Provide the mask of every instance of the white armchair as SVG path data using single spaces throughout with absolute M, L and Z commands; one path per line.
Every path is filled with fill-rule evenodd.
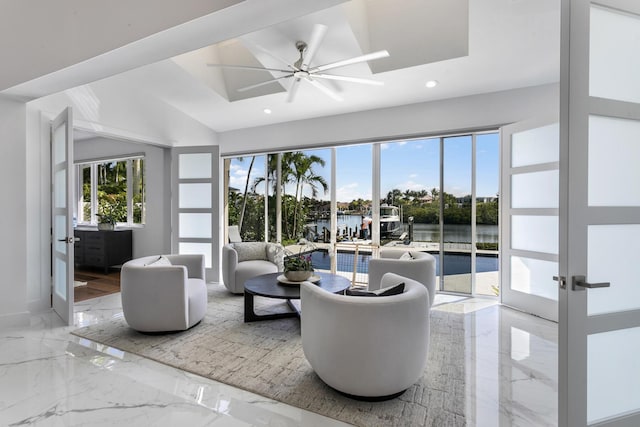
M 203 255 L 183 255 L 149 256 L 128 261 L 121 268 L 121 298 L 125 320 L 133 329 L 143 332 L 154 332 L 186 330 L 198 323 L 204 317 L 207 307 L 207 290 L 205 280 L 205 264 Z
M 368 290 L 374 290 L 379 289 L 382 277 L 385 273 L 392 272 L 415 280 L 423 284 L 428 289 L 431 306 L 435 297 L 436 283 L 436 258 L 430 254 L 425 252 L 413 251 L 408 252 L 389 249 L 384 249 L 380 251 L 380 258 L 370 259 L 368 269 L 369 277 L 369 283 Z
M 380 286 L 385 287 L 405 282 L 404 293 L 390 296 L 368 297 L 333 294 L 307 282 L 301 283 L 301 338 L 305 356 L 316 373 L 327 385 L 350 397 L 368 400 L 383 400 L 392 398 L 401 394 L 421 377 L 426 366 L 430 327 L 429 319 L 430 309 L 428 291 L 424 285 L 414 280 L 388 272 L 382 278 Z
M 222 267 L 223 281 L 226 288 L 231 292 L 236 294 L 240 294 L 244 293 L 244 283 L 248 279 L 259 275 L 283 271 L 284 248 L 280 244 L 263 242 L 237 242 L 224 245 L 222 253 Z

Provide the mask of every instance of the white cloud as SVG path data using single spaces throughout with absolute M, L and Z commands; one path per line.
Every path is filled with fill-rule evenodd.
M 418 177 L 420 175 L 413 173 L 415 174 L 411 174 L 410 173 L 409 178 L 414 179 Z
M 371 194 L 370 189 L 360 189 L 358 183 L 351 183 L 344 186 L 337 188 L 336 193 L 337 201 L 342 202 L 350 202 L 357 199 L 362 199 L 366 200 L 371 199 Z
M 234 161 L 231 162 L 229 170 L 229 186 L 239 189 L 243 191 L 245 187 L 248 173 L 249 171 L 250 159 L 242 162 Z M 249 181 L 249 188 L 250 190 L 256 177 L 260 176 L 264 176 L 264 166 L 256 160 L 251 170 L 251 177 Z
M 244 189 L 245 183 L 246 185 L 246 174 L 245 177 L 238 177 L 231 175 L 229 185 L 232 187 L 239 189 Z
M 381 146 L 381 150 L 385 150 L 393 146 L 403 146 L 409 142 L 405 140 L 403 141 L 394 141 L 390 143 L 382 143 Z
M 230 168 L 230 186 L 241 189 L 244 189 L 248 172 L 248 170 L 239 165 L 234 165 L 232 164 Z
M 427 186 L 422 183 L 418 183 L 412 180 L 408 180 L 408 181 L 399 184 L 394 188 L 398 188 L 403 191 L 408 190 L 415 191 L 426 190 L 430 189 Z
M 463 197 L 470 194 L 470 191 L 463 188 L 459 186 L 453 186 L 451 187 L 445 187 L 444 191 L 447 193 L 451 194 L 456 197 Z

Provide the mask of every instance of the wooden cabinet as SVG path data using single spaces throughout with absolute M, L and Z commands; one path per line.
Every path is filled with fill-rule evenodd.
M 132 230 L 82 230 L 76 229 L 74 232 L 75 239 L 74 248 L 74 257 L 75 265 L 80 266 L 100 267 L 104 269 L 105 274 L 109 272 L 109 267 L 115 265 L 120 265 L 132 258 Z

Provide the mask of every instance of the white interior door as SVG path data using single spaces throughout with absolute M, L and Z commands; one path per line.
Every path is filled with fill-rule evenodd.
M 172 249 L 173 253 L 190 254 L 201 254 L 205 256 L 206 277 L 208 281 L 220 281 L 221 232 L 220 189 L 221 184 L 219 146 L 204 146 L 202 147 L 181 147 L 172 149 L 173 200 L 172 215 Z
M 73 207 L 72 203 L 73 177 L 73 148 L 72 111 L 70 107 L 62 112 L 52 123 L 51 132 L 51 168 L 52 198 L 51 202 L 52 246 L 52 303 L 54 311 L 68 324 L 73 324 L 74 285 L 74 254 L 72 216 Z
M 585 0 L 565 0 L 563 4 L 561 99 L 560 271 L 567 279 L 567 288 L 560 291 L 559 388 L 559 426 L 640 426 L 640 420 L 640 278 L 640 3 L 636 0 L 599 0 L 598 4 Z
M 553 321 L 558 321 L 558 285 L 552 278 L 558 274 L 558 256 L 559 152 L 559 126 L 557 118 L 538 119 L 506 126 L 501 129 L 502 149 L 501 218 L 501 303 Z

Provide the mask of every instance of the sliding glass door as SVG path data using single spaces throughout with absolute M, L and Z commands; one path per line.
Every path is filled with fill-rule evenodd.
M 267 177 L 265 173 L 265 162 L 266 156 L 246 156 L 230 159 L 229 172 L 229 182 L 227 190 L 228 226 L 238 226 L 243 241 L 262 241 L 265 237 L 265 188 Z
M 471 214 L 473 202 L 473 194 L 472 187 L 473 183 L 472 140 L 471 135 L 442 138 L 442 167 L 441 171 L 442 181 L 441 189 L 442 193 L 440 208 L 442 215 L 442 244 L 440 253 L 443 260 L 442 267 L 442 290 L 459 293 L 472 293 L 472 277 L 473 273 L 472 250 L 472 227 Z
M 278 241 L 294 250 L 301 237 L 313 242 L 318 250 L 316 266 L 320 269 L 345 273 L 356 284 L 367 285 L 368 259 L 377 255 L 378 248 L 429 252 L 437 258 L 438 290 L 456 293 L 495 295 L 499 292 L 498 269 L 499 138 L 495 131 L 454 136 L 417 139 L 240 157 L 229 159 L 228 213 L 230 225 L 237 225 L 242 217 L 242 240 L 261 240 Z
M 476 161 L 475 172 L 476 181 L 475 186 L 476 201 L 475 210 L 475 245 L 476 249 L 475 270 L 475 293 L 481 295 L 498 296 L 500 291 L 499 268 L 499 226 L 500 164 L 500 139 L 498 133 L 476 134 L 476 141 L 475 157 Z

